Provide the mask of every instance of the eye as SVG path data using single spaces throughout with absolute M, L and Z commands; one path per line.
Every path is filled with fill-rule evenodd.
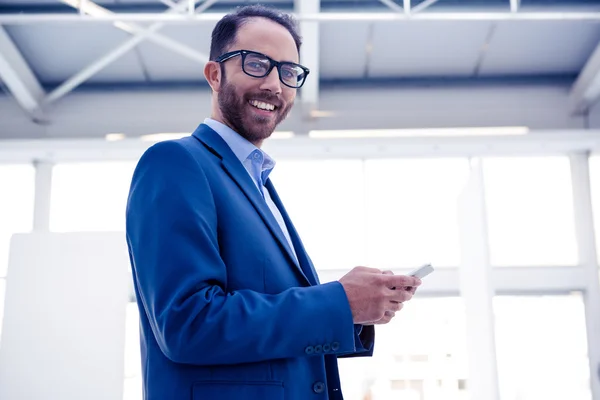
M 248 71 L 258 74 L 263 74 L 269 67 L 269 60 L 259 58 L 255 56 L 248 56 L 245 61 L 244 68 Z
M 290 68 L 282 68 L 282 75 L 283 79 L 290 80 L 296 80 L 298 77 L 298 72 L 296 69 Z
M 259 62 L 253 61 L 251 61 L 246 63 L 246 66 L 254 69 L 258 69 L 263 68 L 263 64 Z

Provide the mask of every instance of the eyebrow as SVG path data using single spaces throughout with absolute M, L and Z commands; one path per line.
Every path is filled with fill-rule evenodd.
M 240 48 L 242 49 L 231 50 L 229 51 L 233 51 L 244 50 L 251 51 L 262 54 L 276 61 L 281 62 L 285 62 L 289 63 L 298 64 L 300 65 L 300 61 L 282 60 L 278 60 L 275 58 L 261 51 L 249 49 L 250 48 Z

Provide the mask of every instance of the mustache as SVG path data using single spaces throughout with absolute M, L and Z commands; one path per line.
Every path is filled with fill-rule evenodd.
M 269 103 L 274 105 L 278 108 L 281 108 L 283 103 L 279 97 L 279 96 L 273 94 L 267 93 L 255 93 L 253 94 L 249 94 L 245 96 L 245 101 L 254 100 L 261 101 Z

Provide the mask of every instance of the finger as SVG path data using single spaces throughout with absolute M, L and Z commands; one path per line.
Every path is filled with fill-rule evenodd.
M 391 311 L 386 311 L 386 313 L 389 312 L 394 312 L 399 311 L 402 307 L 402 302 L 390 301 L 387 309 Z
M 415 291 L 416 293 L 417 287 L 413 287 L 407 286 L 408 287 L 404 287 L 403 290 L 410 292 L 414 295 Z
M 412 287 L 416 287 L 421 284 L 421 280 L 415 277 L 402 275 L 383 275 L 382 278 L 385 285 L 390 288 Z
M 386 270 L 382 272 L 384 275 L 394 275 L 394 273 L 390 270 Z
M 381 324 L 386 324 L 388 323 L 394 318 L 395 314 L 396 313 L 390 312 L 386 312 L 384 316 L 384 317 L 379 320 L 374 322 L 374 324 L 380 325 Z
M 398 289 L 393 291 L 389 291 L 389 300 L 401 303 L 410 300 L 412 297 L 412 292 L 404 290 L 404 288 L 400 289 Z

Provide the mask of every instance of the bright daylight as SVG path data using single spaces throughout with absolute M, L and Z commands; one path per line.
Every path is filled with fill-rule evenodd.
M 600 400 L 600 2 L 592 0 L 268 0 L 0 0 L 0 399 L 5 400 L 284 400 Z

